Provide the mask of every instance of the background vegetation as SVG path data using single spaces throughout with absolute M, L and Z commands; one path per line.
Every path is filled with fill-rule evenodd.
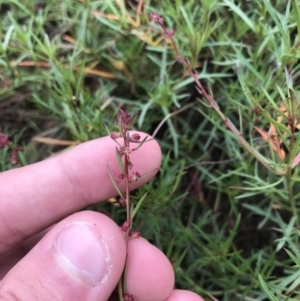
M 165 117 L 170 116 L 156 134 L 164 155 L 161 171 L 154 181 L 135 192 L 136 201 L 147 191 L 151 191 L 135 219 L 135 228 L 166 253 L 174 265 L 177 287 L 195 291 L 207 300 L 299 300 L 300 266 L 299 238 L 300 214 L 299 200 L 300 193 L 298 168 L 290 168 L 299 150 L 300 139 L 297 134 L 299 111 L 298 107 L 300 39 L 300 14 L 299 1 L 169 0 L 160 1 L 154 0 L 137 1 L 113 0 L 100 1 L 84 0 L 46 1 L 24 0 L 2 0 L 0 6 L 1 27 L 0 64 L 0 127 L 13 143 L 24 146 L 24 151 L 19 153 L 21 165 L 26 165 L 40 160 L 78 144 L 107 134 L 103 124 L 107 124 L 112 130 L 112 120 L 120 106 L 139 113 L 135 128 L 152 134 Z M 202 84 L 211 93 L 225 115 L 229 117 L 250 145 L 276 166 L 287 171 L 279 175 L 269 171 L 245 150 L 219 117 L 204 101 L 195 88 L 193 81 L 178 61 L 169 41 L 160 28 L 148 15 L 153 11 L 164 17 L 166 27 L 174 29 L 177 43 L 183 57 L 188 59 L 197 70 Z M 278 151 L 272 147 L 272 140 L 263 139 L 254 126 L 270 134 L 270 121 L 274 126 L 280 140 L 280 149 L 287 153 L 283 161 L 278 158 Z M 105 212 L 121 223 L 124 219 L 124 210 L 109 202 L 93 206 L 94 210 Z M 2 171 L 13 168 L 8 150 L 4 147 L 0 152 L 0 167 Z M 284 104 L 288 113 L 281 112 L 279 104 Z

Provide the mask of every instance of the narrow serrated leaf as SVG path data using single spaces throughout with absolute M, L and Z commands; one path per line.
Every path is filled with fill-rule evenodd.
M 137 213 L 143 202 L 148 194 L 148 192 L 146 192 L 138 202 L 133 211 L 131 215 L 131 220 L 133 220 L 133 219 Z
M 138 180 L 139 180 L 147 176 L 147 175 L 152 173 L 160 169 L 158 168 L 151 170 L 142 175 Z
M 109 136 L 110 136 L 111 133 L 110 132 L 106 124 L 104 123 L 103 123 L 106 130 Z
M 138 150 L 146 141 L 146 140 L 148 137 L 147 135 L 139 144 L 134 150 Z
M 125 171 L 122 159 L 120 154 L 118 148 L 116 148 L 116 153 L 118 164 L 123 174 L 125 174 Z
M 107 164 L 109 176 L 113 185 L 117 191 L 120 197 L 123 198 L 123 195 L 119 189 L 114 179 L 110 170 L 109 166 Z

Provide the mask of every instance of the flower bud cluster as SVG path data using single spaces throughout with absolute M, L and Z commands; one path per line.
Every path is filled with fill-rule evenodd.
M 147 137 L 141 140 L 141 136 L 137 133 L 130 134 L 129 130 L 135 120 L 135 114 L 129 114 L 125 111 L 120 109 L 117 114 L 114 120 L 114 124 L 118 129 L 118 131 L 110 133 L 110 136 L 114 141 L 117 145 L 116 152 L 117 159 L 121 172 L 116 179 L 111 178 L 120 196 L 119 201 L 121 205 L 126 206 L 126 211 L 127 217 L 120 229 L 125 233 L 125 237 L 126 241 L 130 238 L 136 238 L 140 236 L 140 233 L 131 231 L 131 227 L 133 218 L 131 215 L 130 194 L 130 185 L 132 182 L 136 182 L 142 177 L 138 171 L 133 171 L 133 164 L 131 161 L 130 155 L 135 151 L 139 149 L 143 144 L 146 141 Z M 131 295 L 126 293 L 126 288 L 123 288 L 123 301 L 134 301 L 134 297 Z M 120 182 L 124 182 L 125 186 L 125 192 L 121 192 L 117 186 Z M 137 147 L 131 147 L 130 144 L 137 144 Z
M 135 115 L 134 113 L 130 114 L 121 109 L 119 109 L 117 115 L 114 120 L 114 124 L 121 130 L 127 130 L 131 127 L 135 120 Z
M 134 301 L 133 295 L 125 294 L 124 297 L 124 301 Z

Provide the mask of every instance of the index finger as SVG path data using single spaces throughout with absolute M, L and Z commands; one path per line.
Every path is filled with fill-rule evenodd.
M 116 153 L 116 144 L 109 136 L 84 143 L 65 153 L 38 163 L 6 172 L 0 174 L 0 181 L 1 185 L 0 194 L 1 205 L 0 212 L 0 254 L 6 252 L 20 242 L 67 216 L 81 209 L 90 204 L 106 199 L 117 194 L 108 174 L 108 166 L 115 179 L 121 173 L 117 162 Z M 155 140 L 151 140 L 130 155 L 134 166 L 132 171 L 138 171 L 141 175 L 147 174 L 138 181 L 131 184 L 131 189 L 134 189 L 150 180 L 155 174 L 161 163 L 161 153 L 159 145 Z M 123 189 L 125 184 L 118 185 Z M 139 133 L 143 139 L 145 134 Z

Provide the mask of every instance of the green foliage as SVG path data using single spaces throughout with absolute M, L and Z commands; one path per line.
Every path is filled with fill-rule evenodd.
M 299 118 L 299 61 L 300 11 L 298 1 L 233 1 L 185 0 L 146 1 L 139 15 L 136 1 L 28 1 L 3 0 L 0 5 L 1 26 L 0 65 L 0 126 L 2 131 L 10 135 L 11 141 L 25 147 L 20 159 L 24 165 L 43 159 L 64 149 L 59 143 L 45 144 L 31 139 L 35 137 L 51 138 L 55 141 L 69 141 L 71 146 L 107 134 L 104 123 L 112 129 L 112 120 L 120 106 L 139 113 L 135 128 L 152 134 L 163 118 L 168 118 L 155 136 L 161 145 L 164 158 L 160 173 L 155 179 L 135 192 L 133 196 L 135 206 L 148 193 L 135 217 L 133 228 L 163 250 L 169 257 L 175 269 L 177 287 L 194 290 L 209 301 L 211 295 L 218 300 L 299 300 L 300 258 L 299 245 L 300 207 L 299 168 L 293 166 L 293 161 L 299 152 L 300 137 L 298 130 L 288 127 L 289 120 L 279 107 L 282 103 L 296 122 Z M 193 81 L 178 61 L 171 45 L 158 26 L 149 17 L 151 10 L 163 16 L 167 28 L 173 28 L 180 52 L 198 70 L 198 77 L 217 102 L 225 116 L 229 118 L 252 147 L 274 165 L 287 170 L 283 175 L 275 175 L 259 163 L 238 141 L 215 112 L 195 90 Z M 269 134 L 270 122 L 274 125 L 278 138 L 288 151 L 282 162 L 269 141 L 263 140 L 256 127 Z M 109 203 L 92 206 L 94 210 L 102 210 L 122 224 L 125 211 Z M 0 150 L 0 167 L 2 171 L 12 168 L 7 148 Z

